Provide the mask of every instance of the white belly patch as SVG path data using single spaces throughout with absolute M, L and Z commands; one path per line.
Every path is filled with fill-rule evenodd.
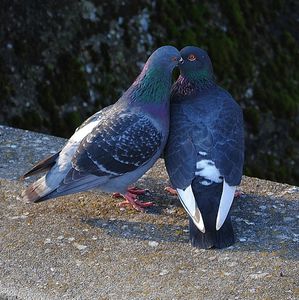
M 195 175 L 203 177 L 205 180 L 202 181 L 202 184 L 207 185 L 209 185 L 213 183 L 221 183 L 223 180 L 222 176 L 221 176 L 219 171 L 216 167 L 214 162 L 211 160 L 204 159 L 199 161 L 196 164 L 196 170 Z

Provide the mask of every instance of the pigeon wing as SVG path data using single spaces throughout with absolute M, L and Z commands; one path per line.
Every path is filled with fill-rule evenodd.
M 95 113 L 87 119 L 77 128 L 76 127 L 76 131 L 78 131 L 87 125 L 92 122 L 99 121 L 104 115 L 106 113 L 113 108 L 113 105 L 110 105 Z
M 214 143 L 213 147 L 210 152 L 211 158 L 219 170 L 220 173 L 224 178 L 227 184 L 231 186 L 239 185 L 242 177 L 244 158 L 244 133 L 243 116 L 241 108 L 233 101 L 228 102 L 223 102 L 223 106 L 214 122 L 213 126 L 210 130 L 213 137 Z
M 196 168 L 196 164 L 198 160 L 199 153 L 204 151 L 206 152 L 212 147 L 212 136 L 206 125 L 203 123 L 201 118 L 202 112 L 197 109 L 195 109 L 193 104 L 189 105 L 177 103 L 172 105 L 171 115 L 176 117 L 171 122 L 171 129 L 169 130 L 176 134 L 170 134 L 166 148 L 165 154 L 166 166 L 171 182 L 175 188 L 184 189 L 188 187 L 192 182 L 195 176 Z
M 194 177 L 195 172 L 196 160 L 196 150 L 191 138 L 190 133 L 194 129 L 192 123 L 188 122 L 181 106 L 179 105 L 173 104 L 171 108 L 171 116 L 175 116 L 175 119 L 171 119 L 170 131 L 174 133 L 169 135 L 167 144 L 164 153 L 165 163 L 170 180 L 173 187 L 183 189 L 190 185 Z
M 73 168 L 80 173 L 87 173 L 99 176 L 119 176 L 128 172 L 132 172 L 146 163 L 154 156 L 161 146 L 162 136 L 161 132 L 156 128 L 150 119 L 141 114 L 133 114 L 125 113 L 117 115 L 113 118 L 106 118 L 99 126 L 95 127 L 91 133 L 83 139 L 74 156 L 72 162 Z
M 244 154 L 244 130 L 242 110 L 233 99 L 223 99 L 222 103 L 222 107 L 219 111 L 218 116 L 214 121 L 211 131 L 214 141 L 214 145 L 210 152 L 211 158 L 223 179 L 223 188 L 218 210 L 216 222 L 216 230 L 220 230 L 226 219 L 233 201 L 236 188 L 236 186 L 240 184 L 243 172 Z
M 72 167 L 63 180 L 57 189 L 58 195 L 86 190 L 86 187 L 93 188 L 105 183 L 110 177 L 117 177 L 129 172 L 132 172 L 150 161 L 157 152 L 161 148 L 162 136 L 161 132 L 156 128 L 150 119 L 141 114 L 129 114 L 127 113 L 118 115 L 103 117 L 100 124 L 96 127 L 83 139 L 73 157 L 72 162 Z

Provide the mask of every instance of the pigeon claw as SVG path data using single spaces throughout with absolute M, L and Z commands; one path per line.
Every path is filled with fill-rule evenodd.
M 141 194 L 135 194 L 136 190 L 141 191 L 137 189 L 134 188 L 134 192 L 130 192 L 128 188 L 128 190 L 126 194 L 114 193 L 113 196 L 115 198 L 124 198 L 125 200 L 117 204 L 117 205 L 121 207 L 128 206 L 132 206 L 135 210 L 143 212 L 144 210 L 144 208 L 146 208 L 150 207 L 154 205 L 152 202 L 143 202 L 139 200 L 137 196 Z
M 116 192 L 112 194 L 112 198 L 123 198 L 123 195 L 121 193 L 117 192 Z
M 234 195 L 234 198 L 240 198 L 245 194 L 241 191 L 236 191 Z
M 146 193 L 148 191 L 145 189 L 140 189 L 136 187 L 130 187 L 126 190 L 130 193 L 136 195 L 142 195 Z
M 174 196 L 178 196 L 178 194 L 176 190 L 169 186 L 168 186 L 164 188 L 164 192 L 165 191 L 171 195 Z

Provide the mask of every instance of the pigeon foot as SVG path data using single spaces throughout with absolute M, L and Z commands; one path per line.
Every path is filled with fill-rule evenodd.
M 135 188 L 128 188 L 128 190 L 126 194 L 117 193 L 113 193 L 113 197 L 116 198 L 123 198 L 126 200 L 117 204 L 118 206 L 122 207 L 130 205 L 131 206 L 138 211 L 144 212 L 144 208 L 146 208 L 150 207 L 154 205 L 152 202 L 145 202 L 139 201 L 137 196 L 145 193 L 145 190 L 143 190 L 133 187 Z
M 176 190 L 169 186 L 168 186 L 163 189 L 171 195 L 174 196 L 178 196 L 178 194 Z
M 234 198 L 241 198 L 243 194 L 244 195 L 245 194 L 241 191 L 236 191 L 234 195 Z
M 128 190 L 127 191 L 132 194 L 138 195 L 142 195 L 146 193 L 148 190 L 144 189 L 140 189 L 134 186 L 132 187 L 128 187 Z

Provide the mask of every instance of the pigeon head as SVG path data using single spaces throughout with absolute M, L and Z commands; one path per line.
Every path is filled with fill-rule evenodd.
M 176 48 L 172 46 L 162 46 L 153 52 L 145 64 L 141 73 L 140 74 L 126 93 L 126 95 L 131 95 L 127 99 L 129 98 L 131 102 L 135 102 L 144 103 L 144 102 L 153 103 L 153 102 L 162 104 L 163 103 L 169 102 L 169 99 L 172 81 L 172 71 L 182 60 L 180 52 Z
M 187 46 L 180 51 L 183 59 L 183 63 L 179 65 L 180 71 L 182 76 L 187 79 L 191 81 L 213 80 L 213 69 L 211 61 L 206 51 L 200 48 L 192 46 Z
M 153 68 L 158 70 L 162 70 L 167 72 L 171 72 L 176 66 L 178 66 L 179 62 L 182 62 L 181 54 L 180 53 L 175 47 L 171 46 L 162 46 L 153 52 L 147 61 L 144 67 L 146 69 Z

